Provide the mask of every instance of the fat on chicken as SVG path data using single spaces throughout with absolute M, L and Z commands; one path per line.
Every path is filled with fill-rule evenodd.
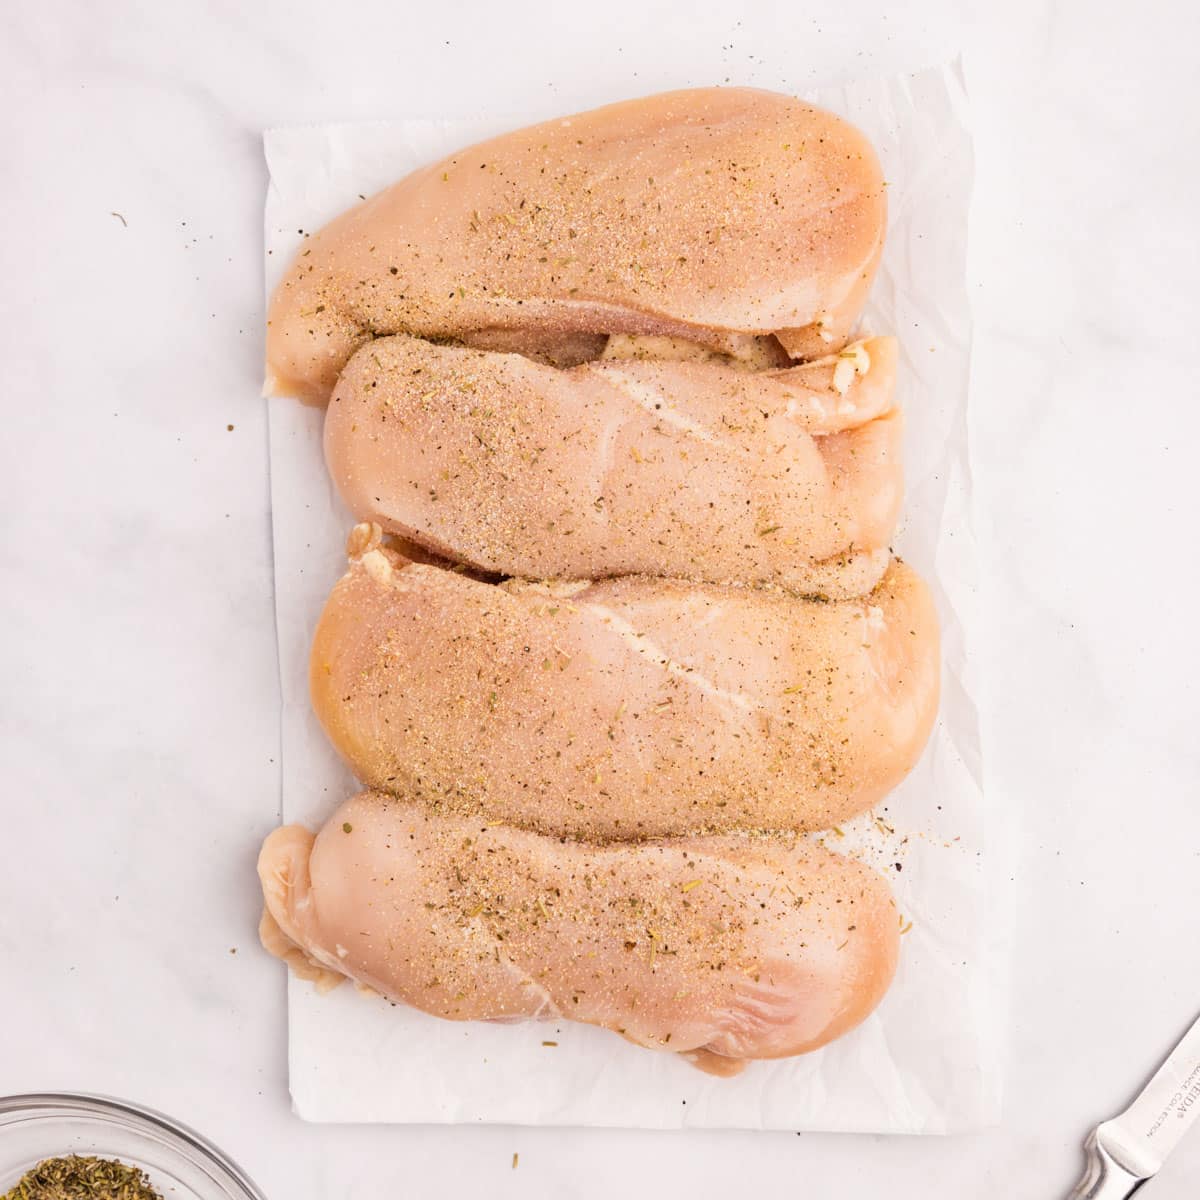
M 902 421 L 892 402 L 897 346 L 892 338 L 872 338 L 809 364 L 751 373 L 723 362 L 658 358 L 608 356 L 564 370 L 515 354 L 440 345 L 400 336 L 376 339 L 353 354 L 334 391 L 324 426 L 329 471 L 354 516 L 482 571 L 540 579 L 648 574 L 718 582 L 768 582 L 833 596 L 860 595 L 879 583 L 902 499 Z
M 841 118 L 791 97 L 752 88 L 707 88 L 668 93 L 612 105 L 506 134 L 424 168 L 354 207 L 308 238 L 274 294 L 267 318 L 267 391 L 324 403 L 352 352 L 374 336 L 398 333 L 447 338 L 564 361 L 596 355 L 610 334 L 676 337 L 734 356 L 774 351 L 809 359 L 842 346 L 858 316 L 879 260 L 885 227 L 886 191 L 877 156 L 861 132 Z
M 265 903 L 263 943 L 307 977 L 326 983 L 344 976 L 395 1001 L 450 1020 L 572 1020 L 602 1026 L 641 1046 L 681 1054 L 706 1071 L 733 1075 L 749 1060 L 780 1058 L 814 1050 L 859 1024 L 878 1005 L 894 976 L 900 923 L 888 886 L 876 872 L 800 837 L 723 837 L 602 846 L 553 838 L 478 819 L 434 813 L 417 803 L 367 791 L 344 803 L 316 836 L 301 826 L 285 826 L 267 837 L 258 862 Z
M 331 592 L 315 633 L 309 672 L 314 709 L 333 744 L 363 784 L 425 801 L 444 811 L 507 821 L 537 831 L 606 840 L 750 829 L 814 830 L 838 824 L 875 804 L 914 767 L 931 729 L 939 693 L 938 629 L 930 592 L 913 570 L 897 560 L 869 596 L 824 603 L 778 591 L 635 577 L 552 585 L 513 581 L 496 584 L 407 558 L 381 544 L 378 526 L 361 525 L 351 534 L 351 568 Z

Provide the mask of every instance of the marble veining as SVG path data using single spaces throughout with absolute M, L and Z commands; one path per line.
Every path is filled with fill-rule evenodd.
M 454 0 L 425 9 L 382 2 L 146 5 L 19 0 L 0 11 L 0 129 L 6 149 L 1 250 L 6 425 L 0 448 L 4 869 L 0 880 L 0 1091 L 73 1088 L 125 1094 L 187 1119 L 230 1150 L 273 1196 L 371 1198 L 392 1194 L 711 1196 L 795 1182 L 812 1195 L 955 1195 L 990 1198 L 1063 1194 L 1074 1179 L 1085 1128 L 1122 1105 L 1200 1004 L 1200 962 L 1192 949 L 1200 892 L 1195 602 L 1200 576 L 1191 452 L 1200 432 L 1200 373 L 1186 341 L 1196 324 L 1197 9 L 1167 0 L 1006 4 L 729 4 L 614 0 L 604 17 L 547 2 L 481 7 Z M 276 123 L 504 111 L 532 118 L 656 88 L 725 81 L 791 88 L 940 61 L 964 49 L 978 159 L 970 257 L 976 326 L 971 415 L 987 613 L 985 747 L 990 789 L 1011 807 L 1016 935 L 1006 1111 L 998 1129 L 950 1140 L 465 1128 L 403 1129 L 304 1126 L 287 1111 L 281 971 L 255 948 L 254 846 L 277 819 L 279 697 L 273 625 L 264 403 L 256 398 L 261 358 L 262 128 Z M 1192 1135 L 1146 1195 L 1183 1200 L 1200 1188 L 1200 1136 Z

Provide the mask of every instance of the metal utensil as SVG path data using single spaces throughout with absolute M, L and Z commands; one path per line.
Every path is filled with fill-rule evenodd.
M 1071 1193 L 1069 1200 L 1122 1200 L 1135 1192 L 1161 1169 L 1168 1156 L 1200 1114 L 1200 1019 L 1196 1020 L 1134 1102 L 1121 1114 L 1099 1125 L 1089 1136 L 1085 1144 L 1087 1163 L 1084 1178 Z

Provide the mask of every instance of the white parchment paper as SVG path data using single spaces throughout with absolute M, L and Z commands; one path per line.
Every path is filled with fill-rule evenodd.
M 754 1064 L 734 1080 L 713 1079 L 672 1056 L 635 1048 L 611 1033 L 568 1024 L 454 1024 L 358 995 L 350 985 L 321 997 L 306 983 L 289 980 L 290 1086 L 296 1112 L 312 1121 L 463 1122 L 644 1127 L 718 1127 L 929 1133 L 966 1129 L 994 1119 L 998 1102 L 998 1019 L 1006 977 L 1003 937 L 993 914 L 997 865 L 982 792 L 975 677 L 968 647 L 975 624 L 976 583 L 966 413 L 971 328 L 965 285 L 966 228 L 973 161 L 960 71 L 948 68 L 823 90 L 804 97 L 849 117 L 868 134 L 881 155 L 890 196 L 889 236 L 863 329 L 900 337 L 899 398 L 907 413 L 905 520 L 896 546 L 933 584 L 943 622 L 944 688 L 940 720 L 919 767 L 882 807 L 825 840 L 837 849 L 861 854 L 887 872 L 906 922 L 899 976 L 881 1007 L 861 1028 L 818 1053 L 796 1059 Z M 321 411 L 279 398 L 270 403 L 270 449 L 277 614 L 283 705 L 283 819 L 317 825 L 357 786 L 329 747 L 308 705 L 307 660 L 311 632 L 329 589 L 345 568 L 344 540 L 351 523 L 328 478 L 321 453 Z M 275 129 L 264 136 L 270 179 L 266 208 L 266 285 L 271 291 L 308 232 L 416 167 L 514 124 L 500 117 L 468 122 L 408 121 Z

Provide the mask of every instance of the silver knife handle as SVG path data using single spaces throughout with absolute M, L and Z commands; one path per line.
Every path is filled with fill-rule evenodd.
M 1097 1134 L 1094 1130 L 1085 1143 L 1086 1167 L 1083 1179 L 1070 1194 L 1069 1200 L 1125 1200 L 1136 1192 L 1147 1180 L 1133 1175 L 1120 1165 L 1099 1142 Z

